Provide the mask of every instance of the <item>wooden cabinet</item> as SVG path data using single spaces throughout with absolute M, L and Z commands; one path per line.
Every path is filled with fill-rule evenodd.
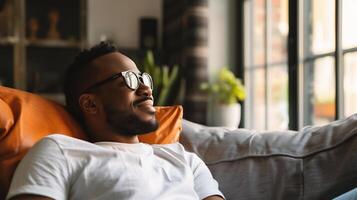
M 65 70 L 79 51 L 87 45 L 86 26 L 86 0 L 6 0 L 0 2 L 0 84 L 6 86 L 22 89 L 32 92 L 43 93 L 47 94 L 54 93 L 61 93 L 62 89 L 62 81 Z

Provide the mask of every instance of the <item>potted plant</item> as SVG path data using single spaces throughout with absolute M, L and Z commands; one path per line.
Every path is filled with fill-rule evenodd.
M 218 75 L 213 82 L 207 83 L 203 83 L 200 88 L 208 92 L 210 96 L 208 107 L 208 115 L 207 121 L 209 125 L 220 126 L 224 126 L 233 128 L 237 128 L 240 122 L 241 107 L 239 102 L 244 100 L 246 96 L 245 89 L 240 79 L 236 78 L 235 76 L 228 68 L 224 67 L 219 71 Z
M 143 70 L 151 75 L 154 83 L 153 88 L 153 94 L 155 101 L 155 105 L 160 106 L 166 106 L 175 104 L 180 103 L 183 93 L 182 87 L 183 83 L 178 65 L 174 65 L 174 66 L 170 68 L 166 65 L 162 66 L 156 65 L 154 57 L 153 52 L 149 50 L 146 53 L 143 63 Z

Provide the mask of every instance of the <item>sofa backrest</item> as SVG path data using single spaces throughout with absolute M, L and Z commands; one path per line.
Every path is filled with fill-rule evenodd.
M 209 127 L 183 120 L 183 130 L 180 137 L 180 141 L 186 149 L 199 155 L 205 162 L 218 182 L 221 190 L 228 199 L 326 199 L 330 199 L 357 187 L 357 113 L 347 118 L 333 122 L 323 126 L 308 126 L 298 132 L 292 131 L 269 131 L 261 132 L 253 130 L 241 129 L 232 130 L 221 127 Z

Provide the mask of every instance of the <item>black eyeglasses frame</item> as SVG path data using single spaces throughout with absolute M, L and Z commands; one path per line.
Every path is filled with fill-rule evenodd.
M 145 72 L 139 74 L 130 70 L 129 70 L 127 71 L 120 72 L 109 77 L 90 86 L 83 91 L 83 93 L 88 92 L 94 88 L 98 87 L 102 85 L 112 81 L 118 78 L 123 77 L 124 77 L 126 73 L 130 73 L 129 72 L 134 74 L 139 82 L 139 83 L 136 88 L 134 88 L 130 87 L 125 78 L 123 79 L 127 87 L 132 90 L 136 90 L 140 85 L 140 83 L 146 85 L 143 80 L 143 76 L 148 76 L 151 82 L 150 89 L 153 90 L 153 81 L 151 75 Z

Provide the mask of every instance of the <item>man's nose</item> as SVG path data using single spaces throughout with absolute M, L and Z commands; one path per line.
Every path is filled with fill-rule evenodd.
M 136 91 L 136 93 L 140 96 L 144 95 L 145 96 L 152 96 L 152 89 L 148 86 L 144 84 L 140 81 L 140 84 Z

